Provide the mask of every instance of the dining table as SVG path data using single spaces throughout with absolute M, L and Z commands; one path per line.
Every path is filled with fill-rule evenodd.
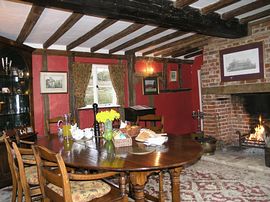
M 61 154 L 66 165 L 70 167 L 102 171 L 116 171 L 128 175 L 134 194 L 134 200 L 137 202 L 142 202 L 146 200 L 144 190 L 149 175 L 156 172 L 168 171 L 171 177 L 172 197 L 173 202 L 180 202 L 180 173 L 184 167 L 197 162 L 203 154 L 203 150 L 201 146 L 197 141 L 193 140 L 189 134 L 179 135 L 167 134 L 168 138 L 167 142 L 161 145 L 147 145 L 140 141 L 136 141 L 133 137 L 131 146 L 119 147 L 115 147 L 113 141 L 106 141 L 98 137 L 90 139 L 75 140 L 71 139 L 65 139 L 56 135 L 51 136 L 39 136 L 37 139 L 36 144 L 47 148 L 53 151 Z

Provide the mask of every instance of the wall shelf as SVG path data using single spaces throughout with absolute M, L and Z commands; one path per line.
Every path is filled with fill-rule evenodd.
M 177 92 L 187 91 L 191 91 L 191 88 L 180 88 L 176 89 L 163 89 L 158 92 L 162 93 Z

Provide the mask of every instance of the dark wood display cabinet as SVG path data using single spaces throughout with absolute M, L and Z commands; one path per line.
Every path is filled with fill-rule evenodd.
M 34 132 L 33 112 L 32 81 L 32 53 L 33 49 L 27 46 L 23 45 L 2 37 L 0 37 L 0 136 L 2 135 L 2 131 L 11 129 L 22 126 L 31 128 Z M 4 143 L 0 140 L 0 187 L 8 185 L 11 181 L 8 165 L 6 151 Z

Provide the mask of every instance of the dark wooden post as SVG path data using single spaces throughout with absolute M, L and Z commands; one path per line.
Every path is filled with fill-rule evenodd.
M 93 105 L 94 119 L 94 131 L 95 139 L 97 144 L 99 143 L 100 133 L 99 124 L 96 119 L 96 115 L 98 112 L 98 105 L 97 103 L 93 103 L 92 107 Z
M 134 54 L 128 54 L 127 57 L 128 74 L 128 86 L 129 94 L 128 92 L 129 96 L 129 106 L 133 106 L 135 103 L 136 98 L 134 88 L 134 80 L 135 64 L 135 59 L 136 59 Z

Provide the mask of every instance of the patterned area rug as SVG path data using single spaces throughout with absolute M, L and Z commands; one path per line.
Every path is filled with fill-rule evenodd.
M 183 170 L 180 178 L 181 186 L 181 201 L 184 202 L 254 202 L 270 202 L 270 174 L 267 174 L 223 165 L 201 160 L 197 163 Z M 154 176 L 149 178 L 149 181 L 146 186 L 146 191 L 151 195 L 157 196 L 158 192 L 158 185 L 157 187 L 158 178 Z M 171 187 L 169 174 L 167 172 L 164 177 L 164 189 L 167 202 L 171 201 L 171 192 L 170 194 Z M 0 189 L 0 202 L 8 202 L 11 198 L 11 187 Z

